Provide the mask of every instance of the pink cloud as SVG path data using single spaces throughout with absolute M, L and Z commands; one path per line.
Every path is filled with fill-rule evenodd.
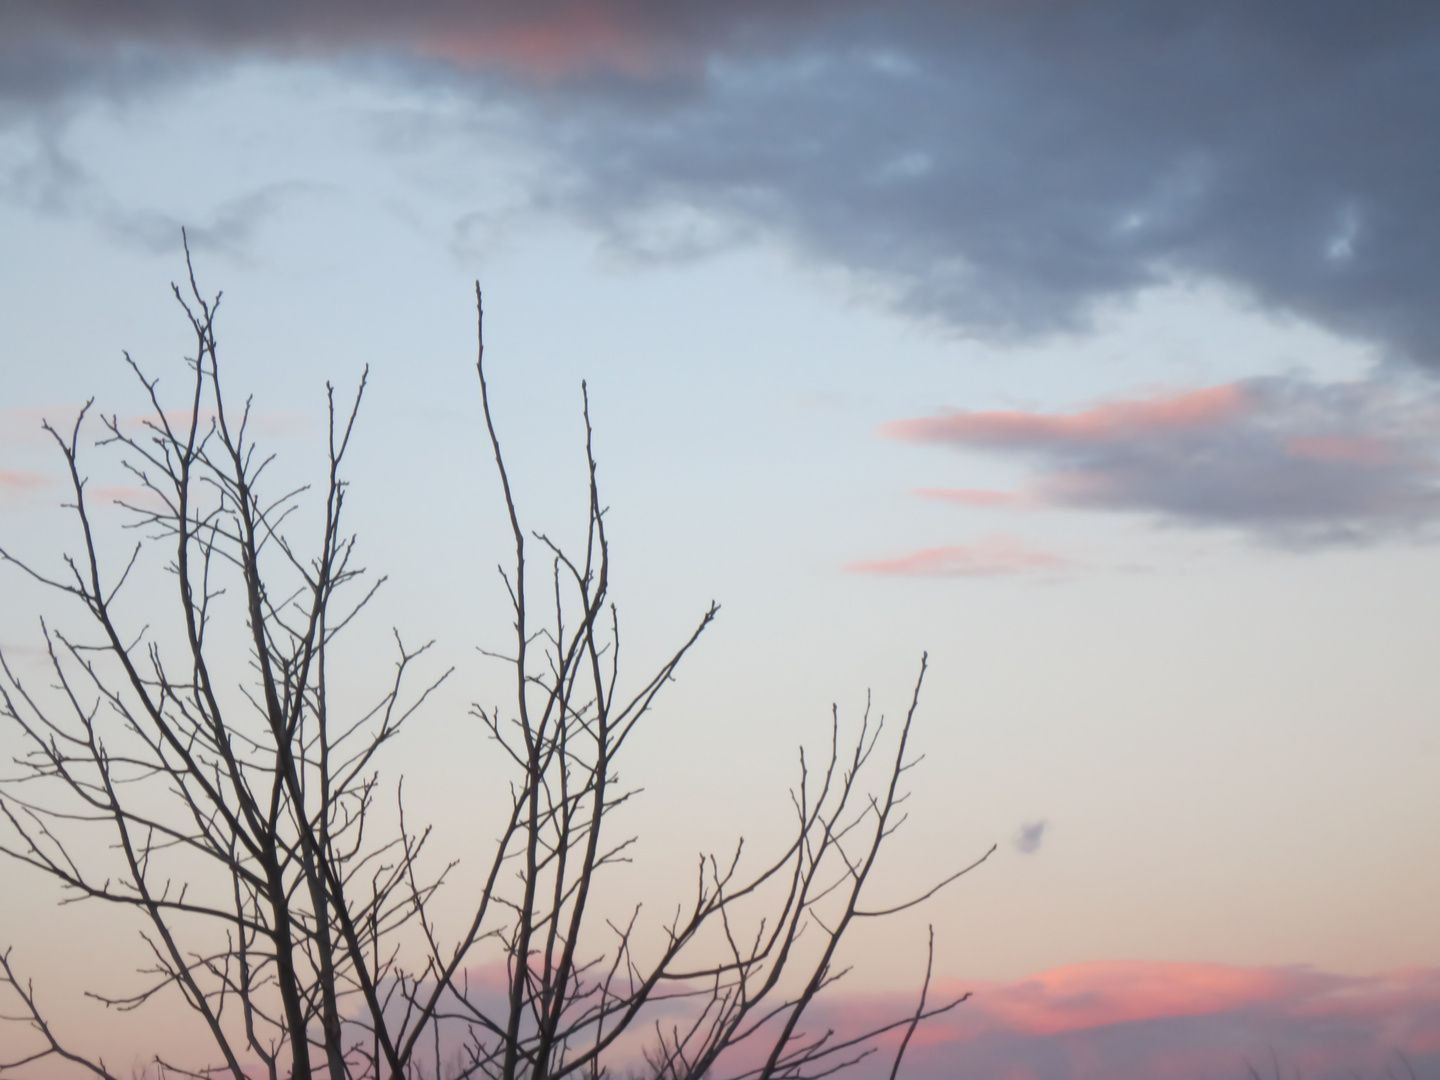
M 887 437 L 1023 459 L 1034 470 L 1013 493 L 961 487 L 919 489 L 919 495 L 974 507 L 1030 505 L 1145 514 L 1170 523 L 1240 529 L 1265 542 L 1297 547 L 1373 542 L 1394 535 L 1422 537 L 1440 532 L 1440 441 L 1435 422 L 1440 396 L 1432 390 L 1418 393 L 1377 380 L 1319 383 L 1293 377 L 1262 377 L 1189 391 L 1112 401 L 1069 412 L 968 412 L 894 421 L 879 429 Z
M 1287 1076 L 1298 1070 L 1309 1080 L 1404 1074 L 1401 1053 L 1422 1077 L 1440 1069 L 1440 970 L 1420 969 L 1364 977 L 1336 975 L 1299 967 L 1244 967 L 1216 964 L 1109 961 L 1072 965 L 1010 982 L 953 982 L 932 987 L 932 1002 L 971 992 L 969 1001 L 920 1028 L 910 1045 L 905 1072 L 915 1080 L 940 1080 L 958 1076 L 1013 1077 L 1019 1080 L 1154 1080 L 1208 1076 L 1244 1077 L 1247 1059 L 1269 1074 L 1272 1049 Z M 862 1030 L 902 1015 L 915 1006 L 902 995 L 860 995 L 835 999 L 816 1014 L 808 1027 L 833 1027 L 837 1033 Z M 900 1034 L 888 1038 L 891 1051 Z
M 977 508 L 995 508 L 1028 505 L 1034 500 L 1024 493 L 987 489 L 953 488 L 915 488 L 912 493 L 919 497 L 950 502 L 960 505 Z
M 310 427 L 311 417 L 303 413 L 282 411 L 264 412 L 256 410 L 250 413 L 246 420 L 247 438 L 253 431 L 269 436 L 282 436 L 296 433 Z M 150 413 L 118 417 L 120 428 L 128 430 L 148 426 L 163 427 L 161 414 Z M 188 431 L 193 413 L 188 408 L 164 411 L 163 418 L 176 433 Z M 198 431 L 207 431 L 216 420 L 217 414 L 213 408 L 200 408 Z M 232 436 L 237 433 L 242 414 L 240 411 L 227 411 L 227 421 L 231 426 Z
M 68 437 L 75 418 L 82 406 L 75 403 L 59 403 L 37 408 L 0 408 L 0 443 L 35 445 L 53 445 L 51 437 L 41 426 L 47 421 L 63 436 Z M 248 421 L 249 428 L 272 436 L 287 435 L 309 428 L 314 418 L 306 413 L 288 411 L 256 411 L 251 412 Z M 160 422 L 160 414 L 151 412 L 117 417 L 119 425 L 127 431 Z M 188 409 L 174 409 L 164 411 L 164 417 L 174 429 L 188 429 L 192 411 Z M 200 428 L 206 429 L 215 417 L 214 409 L 206 407 L 199 410 Z M 103 434 L 99 412 L 92 409 L 86 420 L 87 430 L 92 430 L 88 425 L 96 425 L 93 431 Z M 231 416 L 232 423 L 238 423 L 239 412 Z
M 525 3 L 476 3 L 463 0 L 432 0 L 420 6 L 361 0 L 341 4 L 324 1 L 259 12 L 239 11 L 218 16 L 206 5 L 133 4 L 125 6 L 86 1 L 56 5 L 35 22 L 94 39 L 135 40 L 236 52 L 257 48 L 325 55 L 358 51 L 409 54 L 474 69 L 495 68 L 542 83 L 605 71 L 640 78 L 698 69 L 714 34 L 744 12 L 738 9 L 764 10 L 764 4 L 733 3 L 727 11 L 706 12 L 705 6 L 636 4 L 625 0 L 529 0 Z
M 1402 1054 L 1421 1078 L 1440 1076 L 1440 969 L 1414 969 L 1369 976 L 1338 975 L 1303 967 L 1248 967 L 1222 964 L 1120 960 L 1069 965 L 1010 981 L 936 981 L 928 999 L 933 1006 L 969 993 L 967 1002 L 920 1025 L 909 1044 L 902 1074 L 911 1080 L 949 1080 L 971 1076 L 994 1080 L 1243 1080 L 1247 1059 L 1269 1077 L 1273 1050 L 1285 1077 L 1298 1072 L 1308 1080 L 1367 1080 L 1406 1075 Z M 829 1029 L 838 1042 L 913 1014 L 914 992 L 842 993 L 819 997 L 801 1021 L 801 1030 L 816 1038 Z M 475 1003 L 502 1009 L 508 974 L 498 963 L 468 970 L 465 978 Z M 898 1028 L 877 1039 L 881 1051 L 849 1075 L 861 1080 L 886 1077 L 904 1029 Z M 729 1051 L 716 1074 L 733 1076 L 753 1064 L 762 1047 L 746 1044 Z M 657 1003 L 649 1017 L 681 1020 L 694 1015 L 696 998 L 680 997 Z M 654 1030 L 643 1023 L 622 1048 L 638 1064 Z
M 989 1019 L 1013 1031 L 1045 1035 L 1093 1027 L 1165 1017 L 1202 1015 L 1228 1010 L 1297 990 L 1305 977 L 1290 969 L 1229 967 L 1225 965 L 1107 961 L 1061 967 L 998 989 L 984 1011 Z
M 165 500 L 157 493 L 148 489 L 128 485 L 86 486 L 85 493 L 88 504 L 93 506 L 102 503 L 120 505 L 142 511 L 164 512 L 167 508 Z
M 44 445 L 50 443 L 50 436 L 44 432 L 42 425 L 47 418 L 51 419 L 52 425 L 62 429 L 73 421 L 81 406 L 77 404 L 61 404 L 40 408 L 22 408 L 10 407 L 0 408 L 0 444 Z
M 1166 431 L 1204 429 L 1231 422 L 1254 408 L 1241 387 L 1232 383 L 1191 391 L 1108 403 L 1072 413 L 1044 413 L 1013 411 L 960 412 L 938 417 L 904 419 L 886 423 L 879 428 L 881 436 L 913 442 L 939 442 L 957 445 L 1000 448 L 1045 445 L 1083 445 L 1122 441 Z
M 50 478 L 42 474 L 25 470 L 10 470 L 0 469 L 0 488 L 6 488 L 24 490 L 46 486 L 51 482 Z
M 984 539 L 972 545 L 957 545 L 925 549 L 892 559 L 851 562 L 843 568 L 850 573 L 881 575 L 935 577 L 983 577 L 1007 575 L 1033 570 L 1056 568 L 1065 565 L 1065 560 L 1055 555 L 1030 548 L 1014 537 L 998 536 Z
M 654 75 L 674 61 L 673 51 L 657 40 L 653 27 L 638 25 L 612 6 L 589 0 L 568 0 L 547 10 L 527 12 L 522 8 L 517 17 L 448 27 L 443 32 L 422 34 L 416 45 L 420 53 L 474 68 L 494 64 L 545 82 L 571 75 L 600 70 L 641 77 Z
M 198 428 L 202 431 L 208 429 L 216 414 L 212 408 L 201 408 L 196 415 L 189 409 L 179 409 L 165 410 L 162 414 L 150 413 L 116 417 L 121 428 L 133 428 L 149 426 L 163 427 L 167 423 L 174 430 L 188 430 L 193 415 L 198 416 L 199 422 Z

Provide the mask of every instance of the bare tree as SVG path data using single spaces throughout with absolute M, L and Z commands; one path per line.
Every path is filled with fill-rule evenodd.
M 117 452 L 140 494 L 126 504 L 141 538 L 119 569 L 109 570 L 80 455 L 90 403 L 66 432 L 46 425 L 68 467 L 82 552 L 49 572 L 0 548 L 0 558 L 81 605 L 91 630 L 82 640 L 41 622 L 53 686 L 34 688 L 0 655 L 0 715 L 24 744 L 0 782 L 0 810 L 10 828 L 0 852 L 61 884 L 68 898 L 134 910 L 152 960 L 134 990 L 91 995 L 119 1010 L 181 999 L 210 1035 L 218 1058 L 199 1066 L 156 1055 L 159 1067 L 187 1075 L 389 1078 L 544 1080 L 609 1074 L 630 1035 L 650 1031 L 646 1071 L 664 1080 L 824 1077 L 871 1054 L 894 1031 L 893 1077 L 916 1025 L 964 1000 L 929 1001 L 929 966 L 915 1012 L 865 1032 L 811 1031 L 804 1024 L 815 999 L 844 975 L 836 951 L 853 923 L 911 909 L 972 867 L 955 870 L 915 897 L 873 907 L 866 897 L 880 849 L 901 823 L 910 738 L 925 662 L 904 718 L 888 742 L 867 708 L 853 741 L 842 740 L 839 718 L 818 764 L 801 755 L 788 836 L 756 865 L 735 851 L 698 859 L 691 899 L 653 934 L 645 934 L 638 906 L 622 921 L 596 907 L 596 876 L 625 861 L 634 836 L 615 836 L 615 811 L 636 793 L 620 783 L 617 763 L 667 682 L 719 610 L 712 604 L 679 648 L 644 679 L 621 678 L 619 621 L 610 597 L 610 557 L 586 397 L 583 412 L 588 489 L 584 545 L 572 552 L 522 525 L 496 428 L 485 368 L 479 291 L 481 405 L 515 548 L 503 575 L 513 615 L 510 647 L 491 654 L 510 670 L 509 708 L 473 708 L 510 773 L 508 812 L 495 832 L 448 860 L 431 860 L 428 829 L 409 826 L 399 785 L 381 781 L 382 750 L 450 672 L 414 677 L 427 647 L 395 642 L 394 680 L 370 709 L 331 712 L 337 641 L 384 581 L 366 579 L 344 521 L 343 465 L 366 381 L 344 408 L 329 385 L 329 469 L 321 485 L 269 495 L 269 465 L 250 435 L 250 400 L 237 409 L 224 395 L 213 327 L 221 297 L 204 298 L 191 270 L 187 289 L 173 288 L 195 335 L 185 410 L 166 412 L 158 388 L 126 354 L 153 411 L 141 431 L 102 414 L 100 446 Z M 7 950 L 0 952 L 0 983 L 13 999 L 7 1020 L 31 1031 L 24 1049 L 0 1060 L 0 1078 L 54 1058 L 112 1080 L 108 1066 L 75 1051 Z M 133 626 L 122 608 L 149 551 L 168 552 L 170 624 Z M 443 935 L 432 901 L 461 854 L 485 865 L 460 932 Z M 503 992 L 471 981 L 484 964 L 503 964 Z

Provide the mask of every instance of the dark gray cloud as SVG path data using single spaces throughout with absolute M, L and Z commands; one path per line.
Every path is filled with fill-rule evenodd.
M 782 7 L 757 0 L 676 4 L 661 0 L 432 0 L 422 5 L 399 5 L 383 0 L 314 0 L 301 4 L 270 0 L 231 5 L 190 3 L 186 0 L 139 0 L 121 5 L 99 0 L 7 0 L 0 12 L 0 101 L 52 102 L 73 94 L 118 93 L 172 76 L 202 74 L 217 61 L 258 56 L 322 60 L 354 55 L 414 59 L 476 75 L 495 68 L 535 85 L 670 84 L 678 77 L 699 79 L 710 51 L 733 42 L 770 43 L 787 28 L 805 27 L 815 16 L 863 6 L 862 0 L 794 0 Z
M 1106 402 L 1073 412 L 957 412 L 887 423 L 881 433 L 896 439 L 1014 457 L 1034 467 L 1034 479 L 1018 492 L 997 492 L 964 487 L 919 490 L 919 494 L 977 508 L 1037 505 L 1147 513 L 1177 524 L 1236 528 L 1274 544 L 1309 546 L 1368 542 L 1399 534 L 1425 538 L 1440 515 L 1440 401 L 1432 389 L 1376 379 L 1324 385 L 1290 377 L 1264 377 L 1187 392 Z
M 569 168 L 552 186 L 553 199 L 602 226 L 622 245 L 665 207 L 700 207 L 743 239 L 757 230 L 780 234 L 906 309 L 982 335 L 1021 335 L 1082 326 L 1096 303 L 1160 282 L 1199 276 L 1223 280 L 1260 303 L 1378 343 L 1425 365 L 1440 366 L 1440 316 L 1429 295 L 1440 268 L 1440 229 L 1431 212 L 1440 190 L 1440 9 L 1389 8 L 1336 3 L 1160 5 L 1113 1 L 1083 4 L 899 5 L 851 11 L 776 49 L 718 52 L 699 90 L 641 110 L 625 97 L 554 95 L 538 123 Z
M 1023 854 L 1034 854 L 1039 850 L 1049 823 L 1043 819 L 1037 821 L 1025 823 L 1020 827 L 1012 841 L 1015 848 Z
M 969 333 L 1018 336 L 1083 325 L 1095 304 L 1159 282 L 1194 276 L 1221 279 L 1262 304 L 1386 346 L 1392 353 L 1440 369 L 1440 310 L 1430 300 L 1440 252 L 1440 6 L 1330 0 L 1180 4 L 1135 0 L 1001 2 L 669 3 L 653 0 L 384 4 L 379 1 L 202 5 L 163 0 L 114 5 L 92 0 L 12 0 L 0 9 L 0 96 L 15 101 L 113 87 L 140 52 L 160 50 L 183 67 L 206 55 L 398 56 L 405 74 L 503 94 L 530 115 L 535 140 L 553 151 L 555 167 L 536 193 L 537 203 L 579 216 L 645 258 L 686 257 L 758 235 L 782 238 L 904 308 Z

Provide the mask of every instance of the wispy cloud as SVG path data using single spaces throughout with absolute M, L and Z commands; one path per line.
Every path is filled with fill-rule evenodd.
M 65 146 L 62 134 L 72 109 L 50 108 L 28 117 L 30 124 L 12 124 L 0 146 L 0 198 L 41 215 L 87 221 L 116 243 L 152 253 L 168 253 L 180 250 L 182 225 L 186 227 L 193 250 L 218 252 L 250 258 L 258 232 L 296 204 L 325 190 L 317 184 L 296 180 L 272 181 L 218 202 L 182 220 L 171 213 L 143 205 L 135 205 L 115 195 L 106 181 Z M 7 117 L 4 80 L 0 77 L 0 131 L 4 131 Z M 7 43 L 0 37 L 0 71 L 7 62 Z M 4 9 L 0 9 L 0 36 L 4 33 Z M 151 66 L 166 67 L 163 57 Z
M 1107 402 L 1072 412 L 963 411 L 891 422 L 879 429 L 886 438 L 1014 457 L 1029 464 L 1035 473 L 1019 492 L 924 488 L 918 494 L 975 508 L 1036 505 L 1147 513 L 1176 524 L 1235 527 L 1267 541 L 1295 545 L 1369 542 L 1400 533 L 1423 536 L 1440 516 L 1440 400 L 1430 388 L 1410 392 L 1377 380 L 1323 385 L 1295 378 L 1275 377 Z
M 73 403 L 61 403 L 38 408 L 0 408 L 0 445 L 53 446 L 53 438 L 41 426 L 47 422 L 66 438 L 82 405 Z M 188 430 L 193 415 L 190 409 L 167 409 L 162 416 L 153 412 L 111 416 L 92 410 L 87 416 L 82 434 L 87 432 L 99 438 L 107 434 L 103 426 L 107 419 L 113 419 L 123 431 L 132 432 L 151 426 L 169 425 L 174 430 Z M 312 427 L 313 418 L 303 412 L 255 409 L 249 413 L 247 421 L 248 433 L 256 432 L 271 437 L 288 436 Z M 203 407 L 198 412 L 199 429 L 204 432 L 213 424 L 216 416 L 213 408 Z M 232 422 L 238 422 L 238 417 L 232 417 Z
M 33 471 L 0 469 L 0 489 L 21 490 L 27 490 L 45 486 L 51 483 L 51 478 L 43 474 Z
M 150 207 L 129 205 L 115 196 L 98 177 L 57 149 L 45 149 L 42 139 L 40 148 L 18 162 L 0 162 L 0 194 L 38 213 L 90 222 L 116 243 L 152 253 L 178 252 L 182 246 L 181 229 L 185 227 L 192 250 L 220 252 L 246 259 L 252 257 L 258 233 L 304 197 L 311 197 L 323 190 L 319 185 L 294 180 L 270 183 L 210 207 L 186 220 Z
M 928 548 L 894 558 L 852 562 L 843 567 L 847 572 L 859 574 L 924 577 L 989 577 L 1010 575 L 1040 570 L 1053 570 L 1066 566 L 1066 561 L 1057 555 L 1031 548 L 1017 538 L 1006 536 L 987 537 L 973 544 Z
M 922 488 L 913 489 L 913 494 L 925 498 L 948 502 L 967 507 L 989 509 L 1030 505 L 1033 500 L 1023 492 L 988 489 L 958 488 Z
M 82 406 L 78 404 L 57 404 L 41 408 L 28 408 L 6 407 L 0 408 L 0 445 L 51 445 L 51 438 L 43 429 L 42 425 L 48 418 L 54 427 L 72 422 Z
M 121 430 L 150 429 L 168 429 L 178 432 L 188 431 L 194 417 L 197 421 L 197 429 L 202 433 L 215 426 L 218 415 L 212 407 L 203 407 L 197 411 L 186 409 L 168 409 L 163 414 L 149 413 L 113 417 Z M 291 435 L 309 428 L 313 419 L 306 414 L 292 411 L 272 411 L 252 410 L 244 414 L 248 437 L 257 432 L 271 437 Z M 241 420 L 241 413 L 226 413 L 234 435 L 239 433 L 234 430 Z
M 152 512 L 163 512 L 170 508 L 165 497 L 161 494 L 146 488 L 130 485 L 99 485 L 92 487 L 87 486 L 85 494 L 88 504 L 93 506 L 99 503 L 107 503 L 147 513 Z
M 258 232 L 301 198 L 319 195 L 326 189 L 311 183 L 292 180 L 267 184 L 235 198 L 223 201 L 193 221 L 183 221 L 170 214 L 153 210 L 122 207 L 102 198 L 93 199 L 90 214 L 117 240 L 157 253 L 179 250 L 182 225 L 186 229 L 192 248 L 250 257 Z
M 1078 412 L 1049 414 L 1019 411 L 959 412 L 939 417 L 899 420 L 881 426 L 882 436 L 913 442 L 937 442 L 992 449 L 1030 449 L 1050 447 L 1079 447 L 1118 443 L 1174 432 L 1203 431 L 1234 420 L 1255 408 L 1240 386 L 1232 384 L 1186 392 L 1101 404 Z

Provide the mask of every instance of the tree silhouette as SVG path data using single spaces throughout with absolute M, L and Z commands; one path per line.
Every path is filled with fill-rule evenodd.
M 385 748 L 451 672 L 419 674 L 430 658 L 395 634 L 394 675 L 381 698 L 355 712 L 330 693 L 344 667 L 337 643 L 381 586 L 357 564 L 357 538 L 346 531 L 344 462 L 366 383 L 343 405 L 328 384 L 329 468 L 316 488 L 271 492 L 268 457 L 252 437 L 251 402 L 230 403 L 213 333 L 221 298 L 201 294 L 187 251 L 188 287 L 171 286 L 195 336 L 184 409 L 166 411 L 157 381 L 125 354 L 152 411 L 141 431 L 101 413 L 99 447 L 118 455 L 137 493 L 122 502 L 140 539 L 114 572 L 88 495 L 81 440 L 94 403 L 65 431 L 46 425 L 68 467 L 80 552 L 50 569 L 0 548 L 0 558 L 84 608 L 86 637 L 41 622 L 52 685 L 34 687 L 0 654 L 0 716 L 23 745 L 0 782 L 4 855 L 59 884 L 72 900 L 130 910 L 152 958 L 134 989 L 89 993 L 117 1010 L 184 1003 L 213 1040 L 215 1060 L 185 1064 L 158 1051 L 156 1066 L 186 1075 L 363 1078 L 600 1078 L 627 1054 L 621 1035 L 648 1032 L 644 1071 L 665 1080 L 819 1078 L 864 1058 L 894 1031 L 893 1077 L 916 1025 L 965 999 L 929 1000 L 929 963 L 916 1010 L 865 1032 L 806 1031 L 807 1008 L 842 976 L 836 950 L 855 921 L 898 915 L 970 870 L 961 868 L 905 902 L 872 908 L 864 899 L 880 849 L 900 824 L 911 731 L 926 663 L 898 731 L 866 714 L 848 742 L 834 713 L 829 748 L 815 763 L 803 753 L 783 842 L 757 862 L 735 850 L 698 859 L 691 899 L 662 925 L 654 946 L 641 943 L 639 904 L 625 921 L 607 919 L 594 903 L 596 876 L 623 863 L 634 836 L 616 835 L 612 814 L 636 793 L 618 782 L 617 765 L 666 683 L 719 611 L 713 604 L 659 669 L 633 680 L 621 674 L 619 621 L 610 598 L 610 556 L 583 383 L 589 522 L 582 547 L 572 552 L 522 525 L 492 411 L 477 285 L 481 407 L 515 547 L 502 573 L 511 606 L 511 646 L 495 656 L 511 671 L 509 707 L 472 709 L 510 774 L 507 815 L 461 851 L 431 857 L 429 829 L 410 824 L 399 783 L 384 780 Z M 9 948 L 0 953 L 0 985 L 12 1000 L 0 1076 L 54 1058 L 114 1080 L 103 1060 L 78 1053 Z M 460 857 L 485 862 L 462 932 L 443 936 L 432 903 Z M 164 598 L 165 622 L 134 626 L 119 598 L 140 589 Z M 142 583 L 144 552 L 166 552 L 168 577 Z M 471 979 L 484 965 L 503 962 L 503 988 Z M 307 529 L 300 507 L 319 511 Z

